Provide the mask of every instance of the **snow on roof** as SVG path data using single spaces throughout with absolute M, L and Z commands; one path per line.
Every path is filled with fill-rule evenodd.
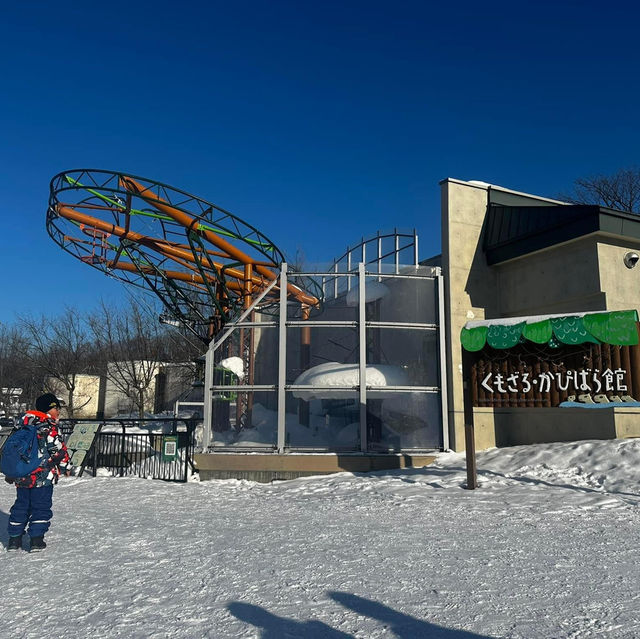
M 463 328 L 470 329 L 484 326 L 488 327 L 493 325 L 506 326 L 510 326 L 522 323 L 530 324 L 539 322 L 548 319 L 562 317 L 583 317 L 587 315 L 602 313 L 608 311 L 592 311 L 588 312 L 579 312 L 541 315 L 504 318 L 498 318 L 486 320 L 480 320 L 468 321 Z

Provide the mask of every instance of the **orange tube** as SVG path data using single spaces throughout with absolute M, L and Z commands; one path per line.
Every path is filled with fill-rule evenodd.
M 175 247 L 167 242 L 148 237 L 131 230 L 127 231 L 123 228 L 79 212 L 70 207 L 63 205 L 59 205 L 57 211 L 62 217 L 76 221 L 121 238 L 126 238 L 152 249 L 170 258 L 194 262 L 192 253 Z M 242 270 L 231 268 L 226 269 L 222 264 L 214 262 L 214 267 L 219 271 L 224 270 L 225 274 L 244 282 L 245 274 Z M 259 286 L 263 286 L 263 280 L 255 275 L 252 281 Z
M 249 256 L 226 240 L 210 230 L 196 227 L 198 223 L 196 219 L 184 212 L 172 206 L 131 178 L 122 175 L 120 180 L 123 187 L 128 191 L 144 199 L 161 212 L 170 217 L 186 228 L 193 230 L 207 239 L 211 243 L 224 251 L 232 258 L 244 264 L 251 264 L 255 271 L 271 280 L 276 279 L 277 275 L 266 266 L 255 264 Z M 294 285 L 289 284 L 287 289 L 290 294 L 301 302 L 315 306 L 319 300 L 303 291 Z
M 139 266 L 129 262 L 118 261 L 115 265 L 107 261 L 108 268 L 130 272 L 137 272 L 141 271 L 146 274 L 152 275 L 156 275 L 156 269 L 142 265 Z M 168 278 L 196 284 L 204 285 L 205 281 L 200 274 L 191 274 L 178 271 L 160 269 Z M 227 288 L 240 292 L 244 290 L 242 284 L 235 282 L 226 282 Z M 212 284 L 216 284 L 216 279 L 213 277 L 207 279 Z

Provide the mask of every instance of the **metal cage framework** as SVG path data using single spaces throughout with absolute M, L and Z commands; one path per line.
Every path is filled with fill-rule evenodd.
M 60 173 L 51 180 L 46 225 L 51 238 L 65 250 L 87 264 L 126 283 L 153 291 L 163 303 L 170 318 L 178 321 L 207 343 L 233 318 L 261 297 L 259 312 L 276 312 L 280 297 L 278 289 L 270 286 L 284 257 L 275 244 L 255 228 L 231 213 L 205 200 L 165 184 L 126 173 L 93 169 L 76 169 Z M 322 304 L 322 289 L 310 278 L 300 286 L 288 286 L 287 297 L 298 302 L 301 314 Z M 268 288 L 270 294 L 260 296 Z
M 367 380 L 367 342 L 372 332 L 383 330 L 411 331 L 421 335 L 433 335 L 437 341 L 437 357 L 438 383 L 430 386 L 417 384 L 402 386 L 385 386 L 385 391 L 399 398 L 413 394 L 436 397 L 439 407 L 439 440 L 426 448 L 448 449 L 447 402 L 445 363 L 445 341 L 443 308 L 443 279 L 439 268 L 433 266 L 427 274 L 416 265 L 383 274 L 383 269 L 377 267 L 377 260 L 373 260 L 371 271 L 367 270 L 363 262 L 358 263 L 348 272 L 308 273 L 304 275 L 322 280 L 341 280 L 340 290 L 345 291 L 352 287 L 348 281 L 353 280 L 357 288 L 357 316 L 351 321 L 326 321 L 314 318 L 301 320 L 288 317 L 286 298 L 283 293 L 277 319 L 254 322 L 247 311 L 233 323 L 215 340 L 211 342 L 206 357 L 205 378 L 204 425 L 202 448 L 205 453 L 215 449 L 229 451 L 229 447 L 216 445 L 211 427 L 214 420 L 214 406 L 212 400 L 220 393 L 236 392 L 239 398 L 257 393 L 277 393 L 277 440 L 262 448 L 280 453 L 304 449 L 287 443 L 287 392 L 317 390 L 316 386 L 297 385 L 287 379 L 288 329 L 296 327 L 306 330 L 317 328 L 323 330 L 348 329 L 357 331 L 358 349 L 358 384 L 345 386 L 333 385 L 327 388 L 333 392 L 356 394 L 359 408 L 359 450 L 354 452 L 372 452 L 370 407 L 376 396 Z M 266 328 L 278 331 L 278 370 L 276 384 L 253 384 L 248 380 L 236 385 L 221 384 L 215 381 L 214 371 L 219 354 L 238 333 Z M 379 276 L 397 281 L 403 279 L 415 282 L 433 282 L 435 295 L 433 301 L 435 318 L 434 322 L 396 321 L 390 323 L 368 318 L 366 296 L 367 280 Z M 280 291 L 285 291 L 290 277 L 287 264 L 283 263 L 279 272 Z M 241 414 L 242 408 L 239 402 L 235 430 L 240 433 L 251 419 Z M 242 446 L 233 446 L 232 450 L 243 450 Z M 306 402 L 300 402 L 299 410 L 305 407 Z

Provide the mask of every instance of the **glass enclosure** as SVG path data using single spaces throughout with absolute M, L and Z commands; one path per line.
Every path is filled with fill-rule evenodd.
M 361 262 L 348 272 L 291 274 L 283 264 L 278 283 L 281 289 L 291 285 L 302 287 L 302 278 L 321 277 L 326 299 L 316 308 L 303 308 L 290 302 L 275 310 L 252 308 L 209 348 L 213 353 L 209 376 L 211 395 L 211 434 L 206 446 L 212 449 L 376 453 L 442 449 L 446 416 L 441 402 L 442 338 L 439 329 L 439 303 L 441 279 L 438 268 L 396 265 L 371 272 Z

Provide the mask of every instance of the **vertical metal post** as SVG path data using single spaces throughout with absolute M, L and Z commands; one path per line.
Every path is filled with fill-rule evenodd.
M 463 390 L 464 406 L 465 438 L 467 483 L 466 488 L 472 490 L 477 488 L 477 474 L 475 444 L 475 430 L 474 423 L 471 372 L 472 363 L 470 353 L 463 348 L 462 350 L 463 356 L 462 360 L 463 372 Z
M 379 275 L 382 271 L 382 239 L 380 236 L 380 230 L 377 233 L 377 270 Z M 382 278 L 378 277 L 378 282 L 382 282 Z
M 337 274 L 339 271 L 339 267 L 337 261 L 334 265 L 334 271 L 336 274 L 334 281 L 334 299 L 337 299 L 338 295 L 338 278 Z
M 347 273 L 350 273 L 351 269 L 351 249 L 349 249 L 347 253 Z M 350 291 L 351 285 L 351 279 L 349 276 L 347 279 L 347 291 Z
M 366 260 L 366 243 L 363 237 L 362 240 L 362 247 L 361 245 L 362 260 L 361 260 L 366 266 L 367 261 Z
M 203 433 L 202 446 L 203 452 L 207 452 L 211 442 L 212 414 L 212 390 L 214 374 L 215 340 L 211 340 L 205 358 L 204 394 L 203 401 Z
M 448 414 L 448 392 L 446 359 L 447 355 L 446 346 L 444 284 L 444 278 L 440 271 L 435 280 L 437 287 L 438 323 L 439 351 L 440 392 L 441 398 L 442 430 L 442 435 L 443 449 L 446 450 L 450 448 L 449 437 Z
M 418 243 L 418 236 L 416 231 L 415 228 L 413 232 L 414 238 L 414 264 L 417 268 L 419 264 Z
M 280 295 L 279 318 L 278 360 L 277 405 L 277 449 L 280 454 L 284 452 L 286 440 L 285 424 L 286 410 L 286 395 L 285 391 L 286 375 L 286 344 L 287 340 L 286 331 L 287 307 L 287 264 L 282 262 L 280 276 Z
M 395 266 L 395 274 L 399 274 L 399 236 L 397 232 L 397 229 L 394 229 L 394 239 L 395 245 L 394 243 Z
M 366 324 L 365 266 L 362 262 L 358 264 L 359 293 L 358 318 L 359 350 L 359 396 L 360 418 L 360 433 L 361 451 L 366 452 L 368 447 L 367 434 L 367 402 L 366 379 Z

